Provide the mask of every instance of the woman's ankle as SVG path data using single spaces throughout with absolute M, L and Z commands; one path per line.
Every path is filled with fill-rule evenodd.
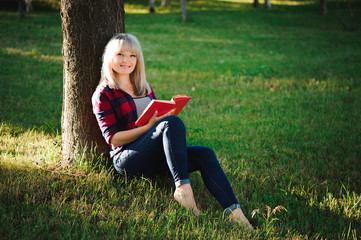
M 191 210 L 198 216 L 200 213 L 196 205 L 195 199 L 194 196 L 193 191 L 190 184 L 188 183 L 186 184 L 184 184 L 177 187 L 174 193 L 174 199 L 182 206 L 189 210 Z
M 254 230 L 252 226 L 248 220 L 243 213 L 243 211 L 239 208 L 234 208 L 229 215 L 229 219 L 234 222 L 238 222 L 238 223 L 246 225 L 247 228 L 251 230 Z

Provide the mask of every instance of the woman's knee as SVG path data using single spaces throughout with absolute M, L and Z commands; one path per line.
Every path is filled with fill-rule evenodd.
M 162 139 L 164 134 L 164 133 L 168 133 L 171 132 L 172 136 L 185 135 L 185 127 L 182 121 L 179 117 L 173 116 L 168 116 L 163 119 L 156 125 L 152 131 L 151 138 L 152 139 Z
M 215 153 L 212 148 L 207 147 L 203 146 L 189 146 L 188 148 L 188 152 L 189 160 L 195 162 L 196 165 L 200 164 L 204 165 L 211 165 L 215 164 L 218 165 L 219 163 Z
M 163 121 L 167 122 L 168 126 L 178 128 L 185 128 L 183 121 L 178 117 L 176 116 L 171 115 L 173 116 L 169 116 L 163 119 Z
M 165 120 L 176 124 L 182 124 L 183 126 L 183 121 L 177 116 L 172 115 L 167 117 L 166 116 Z
M 202 154 L 208 158 L 216 158 L 216 157 L 215 153 L 213 149 L 208 147 L 202 146 L 201 149 Z

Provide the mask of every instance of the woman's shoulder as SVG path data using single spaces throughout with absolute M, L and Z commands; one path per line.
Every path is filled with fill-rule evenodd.
M 94 103 L 94 101 L 98 102 L 106 100 L 113 97 L 110 96 L 114 95 L 112 93 L 113 90 L 108 86 L 104 85 L 99 85 L 94 92 L 92 96 L 92 100 Z
M 99 96 L 106 95 L 107 91 L 108 93 L 109 91 L 110 90 L 108 86 L 98 85 L 96 89 L 93 94 L 93 97 Z
M 117 98 L 118 99 L 125 97 L 125 93 L 123 91 L 114 89 L 112 88 L 108 85 L 99 85 L 93 94 L 92 99 L 94 101 L 98 101 L 113 100 Z

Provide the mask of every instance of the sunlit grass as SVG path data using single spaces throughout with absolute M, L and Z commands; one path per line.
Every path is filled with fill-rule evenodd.
M 294 6 L 301 5 L 314 4 L 314 1 L 298 0 L 272 0 L 271 3 L 273 5 L 283 5 Z M 232 3 L 236 3 L 253 4 L 253 1 L 251 0 L 215 0 L 215 1 L 223 3 L 226 2 Z M 262 4 L 265 2 L 261 1 L 260 4 Z
M 14 55 L 30 57 L 36 57 L 42 60 L 58 61 L 58 62 L 62 61 L 62 57 L 60 56 L 53 56 L 40 54 L 40 53 L 37 49 L 33 49 L 30 51 L 25 51 L 20 49 L 8 48 L 4 48 L 5 52 L 10 55 Z
M 187 1 L 187 11 L 222 11 L 227 5 L 229 11 L 243 10 L 247 8 L 252 8 L 253 0 L 215 0 L 209 1 L 205 0 Z M 130 2 L 130 1 L 125 4 L 125 12 L 128 14 L 150 14 L 146 4 L 146 1 L 142 1 L 138 1 Z M 155 1 L 156 14 L 180 13 L 180 1 L 169 1 L 169 5 L 165 8 L 161 7 L 161 0 Z M 305 0 L 272 0 L 270 5 L 290 6 L 294 6 L 311 5 L 315 4 L 315 1 Z M 264 4 L 264 1 L 260 1 L 260 5 Z

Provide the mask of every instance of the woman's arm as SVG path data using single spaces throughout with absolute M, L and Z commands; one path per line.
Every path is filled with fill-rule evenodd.
M 136 140 L 143 135 L 149 130 L 157 123 L 164 118 L 168 116 L 170 116 L 173 111 L 174 110 L 170 111 L 170 112 L 159 117 L 157 117 L 157 112 L 154 113 L 154 114 L 147 124 L 143 126 L 136 128 L 128 130 L 120 131 L 113 135 L 110 140 L 110 144 L 111 144 L 116 147 L 130 143 Z

